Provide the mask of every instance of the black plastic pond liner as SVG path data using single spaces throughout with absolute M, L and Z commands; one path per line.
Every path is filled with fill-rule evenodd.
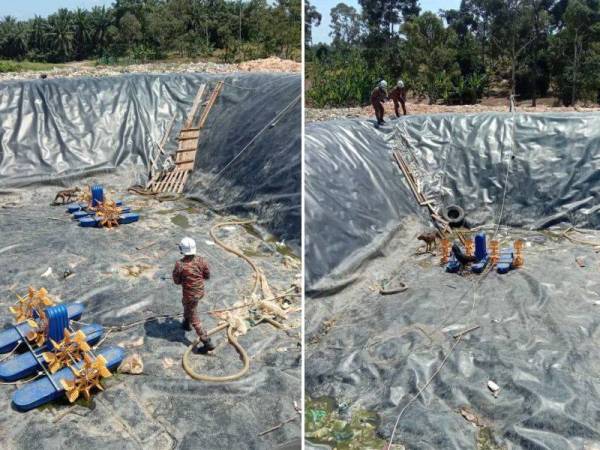
M 200 319 L 208 330 L 219 324 L 207 311 L 231 306 L 249 294 L 252 284 L 252 270 L 247 262 L 215 245 L 209 233 L 210 228 L 224 219 L 205 208 L 189 209 L 190 201 L 159 202 L 129 194 L 120 197 L 128 206 L 137 203 L 142 216 L 141 221 L 110 230 L 78 227 L 61 206 L 48 206 L 57 190 L 50 185 L 0 195 L 0 330 L 9 327 L 15 319 L 8 309 L 29 286 L 46 287 L 51 297 L 64 303 L 76 301 L 86 306 L 81 321 L 114 328 L 100 347 L 123 344 L 127 356 L 138 353 L 145 365 L 141 375 L 116 374 L 105 380 L 105 391 L 94 395 L 90 403 L 78 401 L 73 409 L 65 398 L 26 413 L 15 411 L 10 404 L 16 385 L 0 385 L 0 448 L 19 450 L 60 447 L 65 449 L 100 448 L 109 450 L 138 449 L 271 449 L 300 436 L 300 420 L 289 423 L 274 432 L 259 434 L 295 415 L 294 401 L 299 402 L 301 394 L 300 329 L 290 330 L 289 335 L 269 325 L 257 325 L 238 339 L 251 358 L 249 372 L 239 380 L 229 383 L 209 383 L 192 380 L 183 370 L 181 360 L 185 350 L 197 338 L 193 331 L 185 332 L 181 326 L 181 288 L 172 282 L 173 266 L 180 257 L 177 244 L 183 236 L 194 236 L 199 253 L 208 261 L 212 275 L 206 283 L 206 294 L 198 306 Z M 262 257 L 254 259 L 275 291 L 287 289 L 294 280 L 295 273 L 284 267 L 284 258 L 273 244 L 262 242 L 243 228 L 232 226 L 217 230 L 219 238 L 231 245 L 249 249 L 259 244 Z M 235 374 L 243 367 L 239 355 L 228 342 L 223 331 L 211 336 L 217 347 L 214 356 L 192 355 L 189 361 L 195 371 L 219 376 Z M 123 178 L 115 175 L 104 175 L 95 179 L 111 190 L 119 185 Z M 127 267 L 139 267 L 139 276 L 129 276 Z M 299 322 L 299 314 L 290 319 Z M 135 324 L 120 331 L 126 324 Z
M 468 223 L 472 226 L 496 222 L 500 216 L 502 225 L 539 230 L 560 223 L 569 223 L 576 227 L 598 228 L 600 223 L 600 114 L 495 114 L 415 116 L 392 121 L 377 131 L 370 121 L 340 120 L 306 125 L 306 274 L 308 289 L 326 292 L 350 281 L 362 263 L 378 252 L 403 218 L 410 214 L 422 214 L 402 174 L 392 159 L 392 150 L 399 147 L 421 179 L 423 191 L 441 205 L 457 204 L 465 210 Z
M 552 225 L 573 226 L 589 229 L 579 239 L 599 242 L 600 114 L 488 114 L 406 117 L 376 130 L 369 121 L 345 120 L 306 125 L 306 245 L 305 262 L 308 291 L 306 302 L 306 395 L 311 398 L 330 397 L 340 404 L 339 415 L 345 421 L 363 409 L 380 414 L 379 435 L 387 440 L 402 409 L 394 442 L 412 450 L 496 448 L 543 449 L 592 449 L 600 445 L 600 355 L 597 350 L 600 333 L 600 279 L 594 246 L 573 243 L 548 230 Z M 431 225 L 390 156 L 396 146 L 417 173 L 425 193 L 439 204 L 462 206 L 472 227 L 484 224 L 487 234 L 493 234 L 501 217 L 498 237 L 507 244 L 520 237 L 525 243 L 525 266 L 502 276 L 492 271 L 487 276 L 448 274 L 439 264 L 439 257 L 415 254 L 422 243 L 415 238 Z M 382 297 L 376 287 L 402 283 L 409 285 L 407 291 Z M 486 386 L 490 379 L 501 387 L 496 399 Z M 477 325 L 458 345 L 453 335 Z M 478 426 L 464 419 L 461 410 L 470 411 L 477 420 Z M 422 388 L 422 394 L 408 404 Z
M 184 121 L 200 84 L 207 83 L 207 90 L 212 90 L 218 80 L 224 80 L 225 85 L 209 115 L 201 136 L 195 170 L 186 187 L 185 195 L 203 201 L 218 210 L 241 214 L 252 213 L 270 232 L 298 249 L 300 244 L 301 164 L 301 127 L 300 76 L 295 74 L 237 74 L 224 75 L 188 74 L 153 75 L 149 74 L 101 78 L 53 79 L 0 83 L 0 188 L 40 184 L 68 185 L 95 174 L 114 172 L 126 177 L 123 182 L 146 182 L 150 167 L 149 156 L 154 153 L 172 117 L 177 117 L 166 150 L 176 149 L 176 134 Z

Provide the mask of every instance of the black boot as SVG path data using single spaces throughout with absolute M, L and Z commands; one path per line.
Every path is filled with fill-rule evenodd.
M 190 324 L 189 321 L 185 320 L 183 320 L 181 325 L 184 330 L 187 331 L 191 331 L 192 329 Z
M 198 354 L 204 354 L 208 352 L 213 351 L 216 347 L 212 342 L 210 338 L 209 339 L 203 342 L 201 347 L 197 345 L 194 349 L 194 352 Z
M 210 338 L 208 338 L 208 340 L 204 342 L 203 343 L 203 348 L 207 351 L 213 351 L 216 347 L 212 342 Z

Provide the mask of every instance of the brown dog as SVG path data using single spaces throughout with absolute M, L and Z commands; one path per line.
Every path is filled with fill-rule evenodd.
M 435 249 L 436 245 L 436 240 L 438 232 L 434 229 L 433 231 L 421 233 L 417 238 L 417 239 L 425 242 L 426 246 L 426 253 L 431 252 Z
M 81 191 L 79 187 L 74 188 L 62 190 L 57 193 L 53 203 L 54 205 L 58 205 L 62 204 L 63 205 L 67 203 L 71 203 L 74 197 L 76 197 L 79 192 Z M 59 198 L 63 202 L 61 203 L 58 202 Z

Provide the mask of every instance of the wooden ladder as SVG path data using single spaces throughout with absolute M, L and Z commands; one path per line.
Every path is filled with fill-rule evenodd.
M 208 115 L 223 87 L 223 81 L 219 81 L 212 92 L 201 113 L 198 122 L 194 125 L 194 119 L 202 102 L 202 98 L 205 88 L 204 84 L 200 86 L 188 115 L 177 138 L 178 142 L 178 147 L 175 153 L 174 158 L 175 167 L 172 170 L 160 172 L 149 182 L 147 188 L 154 192 L 164 193 L 168 192 L 177 193 L 181 193 L 190 174 L 193 171 L 195 162 L 200 133 L 206 122 Z
M 442 234 L 450 234 L 451 230 L 447 221 L 439 215 L 437 206 L 435 205 L 435 201 L 426 197 L 419 189 L 417 180 L 410 168 L 402 156 L 400 150 L 394 150 L 393 155 L 394 159 L 404 176 L 420 207 L 426 206 L 432 219 Z

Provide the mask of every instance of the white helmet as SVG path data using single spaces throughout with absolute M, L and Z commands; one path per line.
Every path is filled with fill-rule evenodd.
M 387 82 L 385 80 L 381 80 L 379 83 L 379 87 L 383 89 L 386 89 L 387 87 Z
M 397 86 L 400 88 L 404 88 L 404 84 L 402 80 L 398 80 L 397 82 Z
M 179 247 L 181 254 L 188 256 L 197 254 L 196 253 L 196 244 L 193 238 L 185 237 L 180 241 Z

